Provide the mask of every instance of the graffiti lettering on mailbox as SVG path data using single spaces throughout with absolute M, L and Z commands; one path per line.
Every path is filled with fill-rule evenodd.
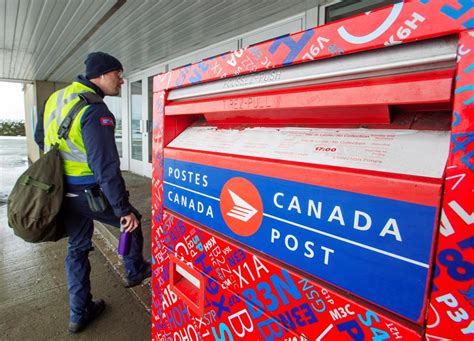
M 410 37 L 414 30 L 418 28 L 419 23 L 424 22 L 425 18 L 421 15 L 415 12 L 413 12 L 411 18 L 404 21 L 404 25 L 400 26 L 396 32 L 396 34 L 391 35 L 388 41 L 385 42 L 385 45 L 388 46 L 402 43 L 402 41 Z

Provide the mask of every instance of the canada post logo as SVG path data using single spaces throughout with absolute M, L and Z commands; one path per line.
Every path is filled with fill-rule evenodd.
M 223 218 L 227 226 L 235 233 L 240 236 L 251 236 L 257 232 L 261 225 L 263 217 L 263 205 L 261 197 L 255 186 L 249 181 L 241 177 L 234 177 L 225 183 L 220 194 L 220 210 Z

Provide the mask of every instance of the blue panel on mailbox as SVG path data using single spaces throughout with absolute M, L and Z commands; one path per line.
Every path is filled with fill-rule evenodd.
M 164 181 L 165 207 L 273 257 L 362 297 L 414 321 L 418 320 L 423 308 L 437 208 L 428 206 L 324 187 L 170 159 L 164 159 Z

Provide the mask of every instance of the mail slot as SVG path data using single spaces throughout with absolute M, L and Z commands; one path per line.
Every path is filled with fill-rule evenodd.
M 474 333 L 472 295 L 473 264 L 472 233 L 467 229 L 472 222 L 472 139 L 472 77 L 468 76 L 474 66 L 474 33 L 466 30 L 461 19 L 446 18 L 446 7 L 430 2 L 399 3 L 383 10 L 259 44 L 157 76 L 154 81 L 153 246 L 153 339 L 195 339 L 310 340 L 431 339 L 468 339 Z M 393 21 L 380 35 L 365 42 L 341 33 L 362 24 L 376 27 L 387 16 Z M 404 24 L 414 29 L 398 44 L 388 43 Z M 307 53 L 322 39 L 331 43 L 317 57 Z M 272 68 L 258 62 L 270 59 Z

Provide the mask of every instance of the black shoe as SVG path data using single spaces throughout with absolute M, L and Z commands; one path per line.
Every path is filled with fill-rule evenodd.
M 136 286 L 140 284 L 147 278 L 151 277 L 152 271 L 150 262 L 146 262 L 146 266 L 145 267 L 136 278 L 132 279 L 126 279 L 124 286 L 126 288 L 130 288 Z
M 71 322 L 69 324 L 68 329 L 70 333 L 78 333 L 83 330 L 104 311 L 105 307 L 105 302 L 101 299 L 96 301 L 92 301 L 91 307 L 88 310 L 87 314 L 85 318 L 82 322 L 77 323 Z

